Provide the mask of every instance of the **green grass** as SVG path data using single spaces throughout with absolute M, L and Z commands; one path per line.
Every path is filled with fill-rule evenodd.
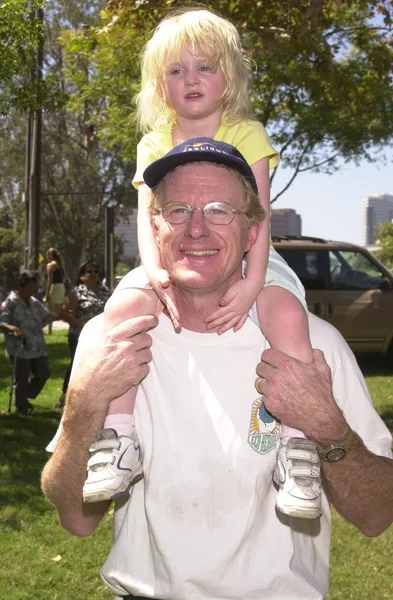
M 47 459 L 45 445 L 52 437 L 58 425 L 60 414 L 54 407 L 60 395 L 63 375 L 68 363 L 68 352 L 65 329 L 46 337 L 49 349 L 52 375 L 35 404 L 34 416 L 20 417 L 8 411 L 9 390 L 11 369 L 0 346 L 0 569 L 0 597 L 10 600 L 108 600 L 113 597 L 101 582 L 98 569 L 103 563 L 111 545 L 110 526 L 111 514 L 106 518 L 92 537 L 78 540 L 59 527 L 55 513 L 42 496 L 39 486 L 40 472 Z M 377 538 L 371 539 L 365 537 L 335 513 L 333 517 L 333 538 L 331 558 L 331 589 L 328 600 L 372 600 L 393 599 L 393 527 Z M 393 373 L 386 371 L 374 360 L 362 365 L 376 408 L 389 427 L 393 431 Z
M 40 600 L 108 600 L 114 597 L 103 584 L 99 576 L 99 568 L 105 559 L 110 547 L 110 514 L 90 539 L 79 539 L 70 535 L 58 524 L 56 514 L 42 496 L 39 485 L 40 472 L 48 457 L 44 447 L 56 431 L 61 413 L 54 408 L 61 393 L 63 375 L 69 362 L 66 331 L 61 329 L 46 337 L 49 350 L 52 375 L 41 394 L 34 403 L 35 407 L 34 416 L 21 417 L 12 412 L 8 415 L 9 391 L 11 368 L 4 356 L 3 347 L 0 351 L 0 430 L 0 597 L 15 600 L 35 599 Z

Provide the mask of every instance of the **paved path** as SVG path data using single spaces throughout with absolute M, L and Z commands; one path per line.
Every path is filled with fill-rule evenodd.
M 68 329 L 69 325 L 69 324 L 63 321 L 58 320 L 53 322 L 52 327 L 53 330 L 57 330 Z

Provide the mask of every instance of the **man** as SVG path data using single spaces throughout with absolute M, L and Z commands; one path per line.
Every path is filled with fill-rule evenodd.
M 322 599 L 327 595 L 330 527 L 329 496 L 339 512 L 369 536 L 379 535 L 393 520 L 393 466 L 390 434 L 372 407 L 354 357 L 336 330 L 315 317 L 309 316 L 313 346 L 323 350 L 333 371 L 333 395 L 330 371 L 320 351 L 315 351 L 314 365 L 305 365 L 267 347 L 259 328 L 249 319 L 240 331 L 219 336 L 206 330 L 205 318 L 214 309 L 228 286 L 242 276 L 242 258 L 256 238 L 258 227 L 252 171 L 233 147 L 211 140 L 205 147 L 189 142 L 152 164 L 145 172 L 145 182 L 155 190 L 152 208 L 160 257 L 175 287 L 183 331 L 175 333 L 168 316 L 133 318 L 100 337 L 101 316 L 88 323 L 83 331 L 57 449 L 43 471 L 42 488 L 57 509 L 63 525 L 77 535 L 90 535 L 108 508 L 108 503 L 83 505 L 82 493 L 89 447 L 103 423 L 109 401 L 141 381 L 134 416 L 143 458 L 144 479 L 132 488 L 129 497 L 117 500 L 114 521 L 114 545 L 101 573 L 104 580 L 118 598 L 157 598 L 163 600 L 263 599 L 276 600 Z M 279 425 L 271 415 L 302 431 L 319 446 L 326 486 L 321 520 L 298 520 L 275 512 L 275 492 L 271 481 L 275 463 L 275 446 Z M 234 211 L 226 225 L 213 223 L 210 202 L 230 203 Z M 259 365 L 255 392 L 255 367 L 263 353 Z M 173 215 L 173 202 L 180 204 Z M 120 286 L 128 286 L 126 276 Z
M 43 388 L 50 375 L 47 352 L 42 328 L 52 321 L 66 317 L 65 313 L 61 312 L 57 315 L 49 312 L 41 302 L 35 297 L 38 291 L 38 280 L 36 275 L 25 271 L 19 277 L 16 290 L 10 293 L 3 304 L 0 313 L 0 327 L 4 334 L 6 353 L 13 365 L 16 413 L 24 415 L 32 411 L 33 407 L 29 400 L 37 397 Z M 28 379 L 31 371 L 32 377 Z

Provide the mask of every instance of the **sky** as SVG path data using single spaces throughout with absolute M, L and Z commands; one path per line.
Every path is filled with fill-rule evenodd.
M 389 194 L 393 196 L 393 154 L 391 152 L 386 165 L 371 164 L 365 161 L 358 166 L 351 164 L 345 165 L 338 171 L 331 175 L 303 173 L 299 174 L 290 187 L 272 206 L 272 208 L 293 208 L 302 218 L 302 235 L 320 237 L 327 239 L 362 244 L 361 233 L 361 202 L 364 197 L 373 194 Z M 272 187 L 271 197 L 278 193 L 290 177 L 290 172 L 279 168 Z

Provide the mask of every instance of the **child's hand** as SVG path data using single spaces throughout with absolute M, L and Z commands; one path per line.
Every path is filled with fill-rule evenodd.
M 221 307 L 209 315 L 205 320 L 208 330 L 218 327 L 217 333 L 221 334 L 232 328 L 236 333 L 244 325 L 247 319 L 249 311 L 255 301 L 260 289 L 256 290 L 254 284 L 251 285 L 247 279 L 242 279 L 232 285 L 223 297 L 221 298 L 219 303 Z
M 149 275 L 149 281 L 157 295 L 166 308 L 175 330 L 177 333 L 181 330 L 180 317 L 175 302 L 175 297 L 173 287 L 169 278 L 167 271 L 163 269 L 157 269 L 154 273 Z

